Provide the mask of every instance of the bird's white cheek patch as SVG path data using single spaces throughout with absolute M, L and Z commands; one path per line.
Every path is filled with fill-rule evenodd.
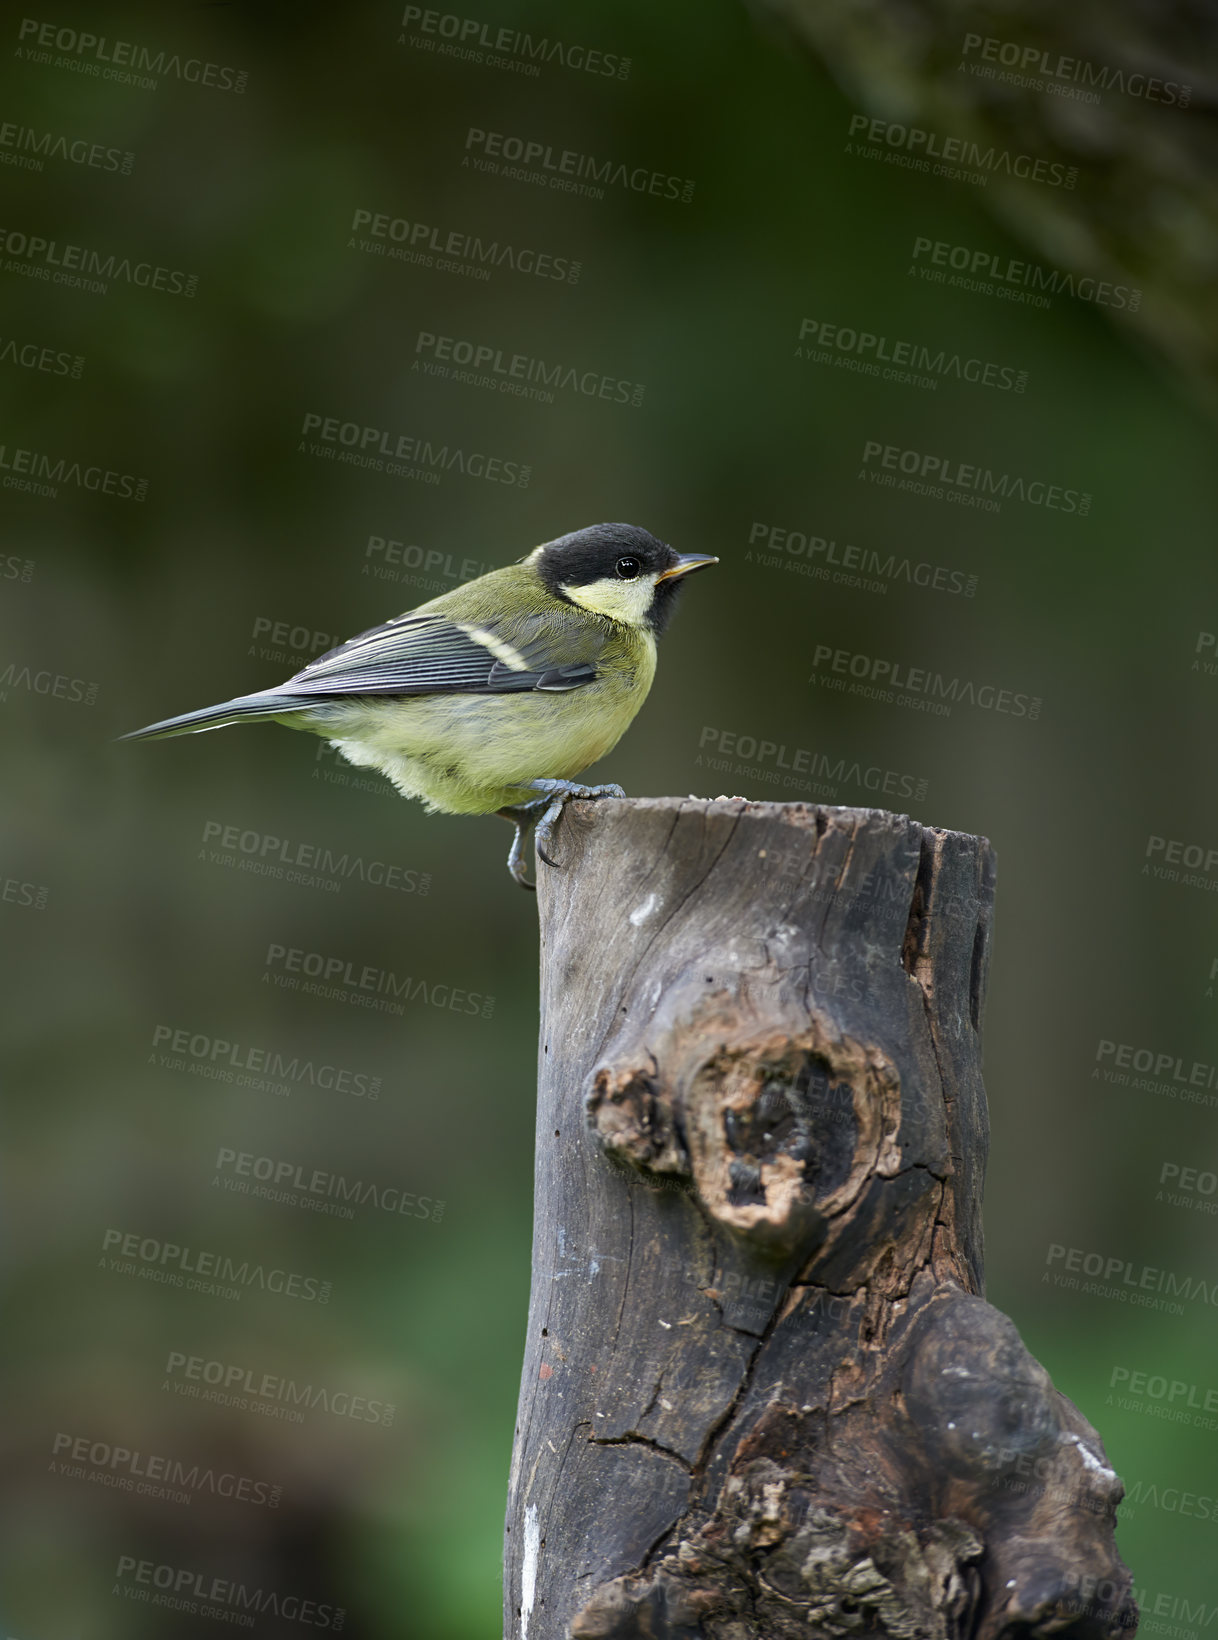
M 635 627 L 640 627 L 644 624 L 654 597 L 654 581 L 648 576 L 641 576 L 627 582 L 615 577 L 606 577 L 584 585 L 562 585 L 561 592 L 572 601 L 593 612 Z

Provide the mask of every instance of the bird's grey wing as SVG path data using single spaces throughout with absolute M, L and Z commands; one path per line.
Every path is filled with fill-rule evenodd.
M 290 696 L 409 695 L 452 692 L 473 693 L 570 690 L 592 682 L 598 677 L 597 659 L 604 640 L 599 631 L 574 630 L 551 620 L 529 618 L 513 624 L 513 639 L 506 635 L 507 623 L 482 625 L 457 622 L 439 616 L 407 614 L 362 633 L 316 659 L 279 687 Z

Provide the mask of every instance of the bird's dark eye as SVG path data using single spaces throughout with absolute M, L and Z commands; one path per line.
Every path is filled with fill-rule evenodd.
M 618 577 L 624 580 L 632 580 L 640 574 L 641 568 L 640 560 L 631 556 L 624 556 L 617 561 L 616 570 Z

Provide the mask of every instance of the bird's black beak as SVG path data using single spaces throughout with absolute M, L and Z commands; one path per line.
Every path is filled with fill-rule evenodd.
M 678 577 L 704 566 L 719 563 L 718 557 L 699 554 L 680 555 L 676 563 L 656 577 L 656 584 Z

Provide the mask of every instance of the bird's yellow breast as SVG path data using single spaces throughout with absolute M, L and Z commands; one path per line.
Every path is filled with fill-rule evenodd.
M 656 646 L 651 633 L 640 633 L 603 656 L 597 681 L 563 692 L 534 691 L 500 694 L 437 694 L 408 697 L 362 697 L 334 706 L 324 722 L 306 725 L 327 738 L 353 763 L 380 769 L 405 795 L 421 798 L 429 809 L 452 813 L 487 813 L 531 798 L 523 783 L 535 779 L 573 779 L 614 747 L 645 701 L 655 674 Z

